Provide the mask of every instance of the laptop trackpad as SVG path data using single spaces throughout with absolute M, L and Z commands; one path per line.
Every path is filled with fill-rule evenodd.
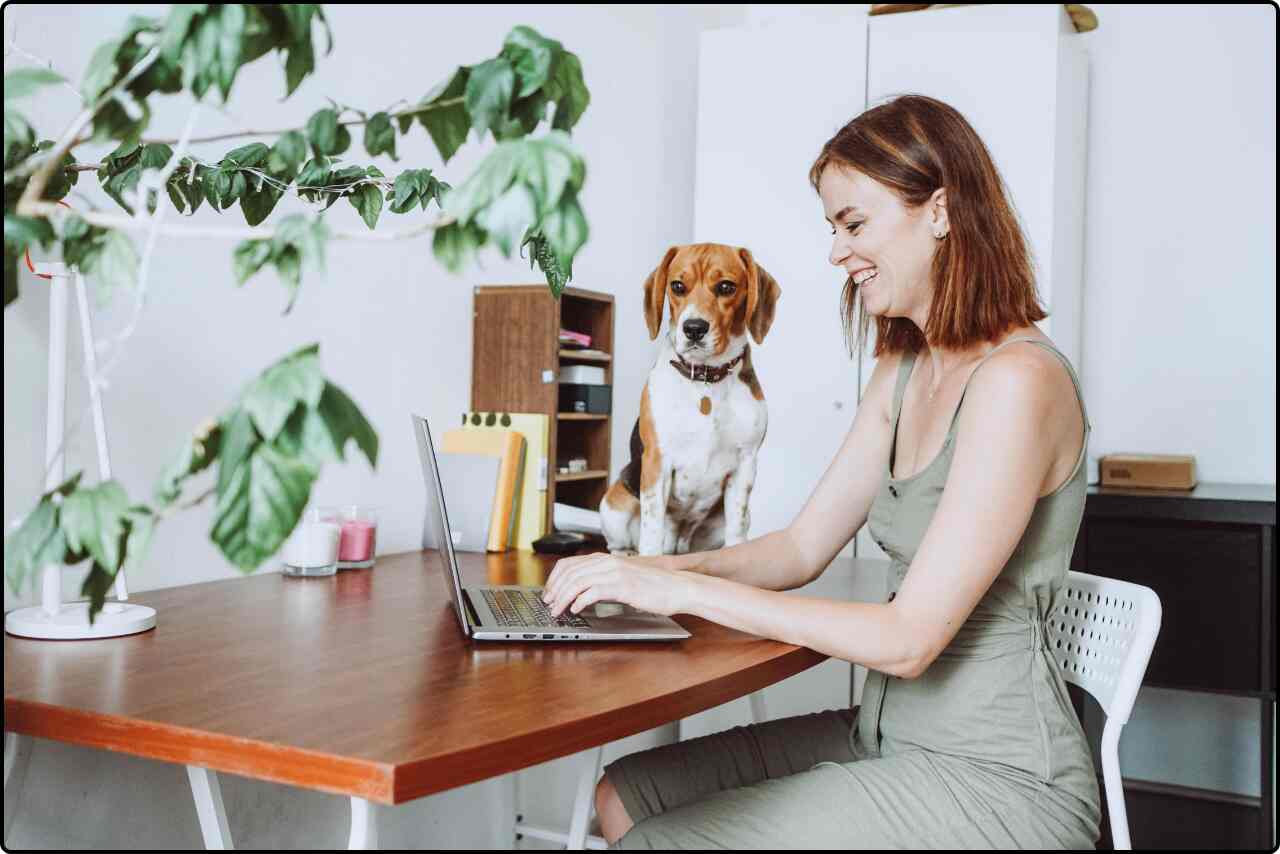
M 598 602 L 593 606 L 594 610 L 594 616 L 601 618 L 613 617 L 618 616 L 624 613 L 624 607 L 622 604 L 610 602 Z

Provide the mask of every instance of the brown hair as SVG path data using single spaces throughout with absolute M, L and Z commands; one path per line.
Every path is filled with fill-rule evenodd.
M 1000 176 L 984 143 L 959 111 L 936 99 L 908 93 L 866 111 L 841 128 L 823 147 L 808 176 L 816 191 L 824 169 L 833 164 L 860 172 L 886 186 L 909 208 L 920 207 L 938 188 L 946 188 L 949 234 L 940 244 L 932 262 L 933 296 L 926 328 L 922 331 L 908 318 L 876 317 L 875 355 L 921 349 L 923 344 L 959 349 L 999 337 L 1006 330 L 1048 317 L 1038 299 L 1030 251 Z M 864 345 L 870 320 L 850 276 L 841 295 L 846 343 L 852 354 Z M 856 346 L 853 334 L 855 312 L 859 317 Z

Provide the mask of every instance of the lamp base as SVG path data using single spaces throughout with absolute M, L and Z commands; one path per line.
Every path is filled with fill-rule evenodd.
M 156 610 L 150 607 L 126 602 L 107 601 L 91 626 L 88 617 L 88 602 L 64 603 L 56 615 L 50 616 L 39 606 L 18 609 L 8 614 L 5 620 L 5 631 L 9 634 L 22 637 L 42 639 L 97 639 L 135 634 L 154 628 L 156 624 Z

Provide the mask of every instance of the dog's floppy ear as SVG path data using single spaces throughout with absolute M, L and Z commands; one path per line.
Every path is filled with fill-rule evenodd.
M 644 282 L 644 312 L 651 340 L 656 339 L 660 330 L 668 285 L 668 268 L 678 250 L 673 245 L 666 253 L 663 259 Z
M 755 262 L 749 250 L 741 248 L 738 253 L 746 268 L 748 289 L 746 309 L 748 329 L 757 344 L 761 344 L 773 322 L 776 302 L 781 293 L 775 278 Z

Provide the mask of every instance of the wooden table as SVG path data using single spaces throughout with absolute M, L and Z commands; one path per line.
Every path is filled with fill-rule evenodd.
M 442 569 L 434 551 L 382 556 L 374 568 L 320 579 L 298 579 L 271 573 L 152 591 L 133 597 L 160 613 L 156 629 L 133 637 L 91 641 L 46 641 L 4 637 L 4 729 L 9 731 L 349 796 L 356 802 L 395 804 L 533 765 L 650 729 L 757 691 L 822 662 L 826 657 L 807 649 L 765 640 L 687 616 L 677 618 L 694 636 L 676 643 L 474 643 L 463 637 L 448 601 Z M 459 555 L 465 583 L 541 584 L 555 561 L 529 552 Z M 884 561 L 841 559 L 804 593 L 883 602 Z

